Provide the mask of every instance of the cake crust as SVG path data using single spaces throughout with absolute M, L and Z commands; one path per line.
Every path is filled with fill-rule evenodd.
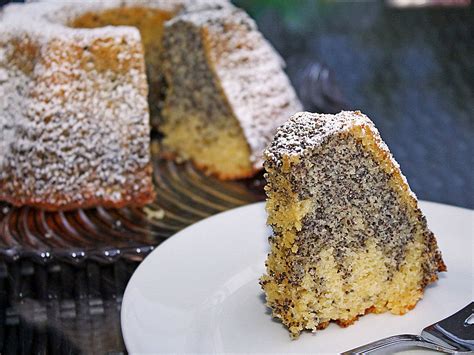
M 50 211 L 66 211 L 80 208 L 85 209 L 100 206 L 106 208 L 140 207 L 154 200 L 156 194 L 154 188 L 151 186 L 149 190 L 144 190 L 137 194 L 122 195 L 120 200 L 110 200 L 94 197 L 88 198 L 84 198 L 84 201 L 76 202 L 68 202 L 71 196 L 63 195 L 58 195 L 54 197 L 54 203 L 47 202 L 43 199 L 39 199 L 33 197 L 21 199 L 15 196 L 0 196 L 0 200 L 7 202 L 18 207 L 25 206 L 29 206 Z M 123 191 L 133 191 L 133 186 L 125 186 Z

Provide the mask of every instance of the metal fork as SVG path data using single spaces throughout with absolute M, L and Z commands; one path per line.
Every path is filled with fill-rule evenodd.
M 453 354 L 474 354 L 474 302 L 471 303 L 451 316 L 427 327 L 423 330 L 421 335 L 404 334 L 388 337 L 348 351 L 341 354 L 371 354 L 384 353 L 402 350 L 417 347 L 425 348 L 441 352 Z

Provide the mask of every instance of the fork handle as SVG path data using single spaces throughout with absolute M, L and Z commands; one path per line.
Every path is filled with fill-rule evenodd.
M 413 347 L 421 347 L 442 352 L 455 353 L 456 349 L 444 347 L 425 339 L 419 335 L 403 334 L 385 338 L 356 348 L 343 353 L 343 355 L 352 354 L 385 354 L 389 351 L 391 352 L 405 349 Z

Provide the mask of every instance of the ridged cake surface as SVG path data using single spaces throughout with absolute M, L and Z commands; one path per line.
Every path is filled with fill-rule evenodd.
M 147 87 L 142 48 L 138 31 L 132 28 L 105 28 L 92 31 L 71 29 L 61 25 L 33 26 L 30 18 L 6 15 L 0 25 L 0 139 L 2 153 L 0 160 L 0 199 L 19 205 L 27 204 L 49 209 L 64 209 L 97 205 L 118 206 L 148 202 L 153 198 L 149 146 L 149 119 L 147 99 Z

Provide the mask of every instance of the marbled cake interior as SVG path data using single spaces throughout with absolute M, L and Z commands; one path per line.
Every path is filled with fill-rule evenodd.
M 221 177 L 252 176 L 253 169 L 249 159 L 250 151 L 240 126 L 235 118 L 222 90 L 218 86 L 206 57 L 205 41 L 201 33 L 201 28 L 185 18 L 181 17 L 168 25 L 164 46 L 164 73 L 170 87 L 166 96 L 163 112 L 163 123 L 160 128 L 165 133 L 164 144 L 165 149 L 175 152 L 182 158 L 191 159 L 197 164 L 213 174 L 222 169 L 227 172 L 226 176 L 221 171 Z
M 168 87 L 163 111 L 163 123 L 160 129 L 165 133 L 164 145 L 166 149 L 186 159 L 190 159 L 211 173 L 225 179 L 249 177 L 261 168 L 263 150 L 275 132 L 277 127 L 301 107 L 288 79 L 282 69 L 282 60 L 258 31 L 254 21 L 242 10 L 230 8 L 185 14 L 168 22 L 165 29 L 163 66 Z

